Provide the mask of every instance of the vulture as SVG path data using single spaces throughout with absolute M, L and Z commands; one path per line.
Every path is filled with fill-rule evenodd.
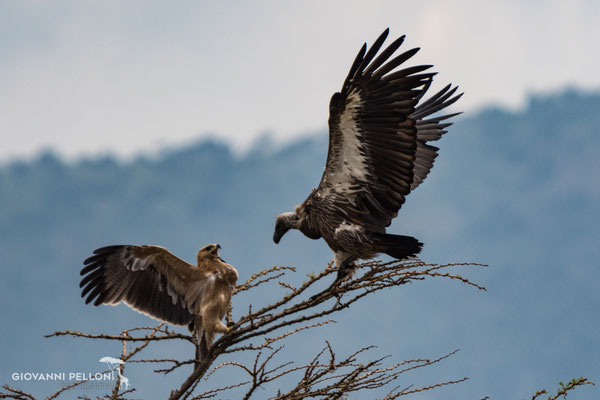
M 83 278 L 80 283 L 82 290 L 81 296 L 86 298 L 86 304 L 92 303 L 96 306 L 103 304 L 116 305 L 122 301 L 135 310 L 156 319 L 176 325 L 188 325 L 191 331 L 198 333 L 197 339 L 205 352 L 211 344 L 216 333 L 225 333 L 229 328 L 221 321 L 228 309 L 233 289 L 239 276 L 236 269 L 222 260 L 219 256 L 220 244 L 210 244 L 201 248 L 197 254 L 197 266 L 192 265 L 175 256 L 163 247 L 146 245 L 118 245 L 103 247 L 94 251 L 92 256 L 86 259 L 81 274 Z
M 365 42 L 358 53 L 343 84 L 342 89 L 331 97 L 329 108 L 329 146 L 325 168 L 320 183 L 294 211 L 277 215 L 273 240 L 277 244 L 289 229 L 297 229 L 310 239 L 323 238 L 334 253 L 337 277 L 328 290 L 332 289 L 353 272 L 356 260 L 373 258 L 382 252 L 397 259 L 415 256 L 421 251 L 422 243 L 413 237 L 387 233 L 386 229 L 397 215 L 408 194 L 422 183 L 432 168 L 439 149 L 428 142 L 439 140 L 450 124 L 446 120 L 460 113 L 432 116 L 456 102 L 463 94 L 455 94 L 458 88 L 448 85 L 427 99 L 423 99 L 431 84 L 435 73 L 428 71 L 431 65 L 403 66 L 420 48 L 414 48 L 394 56 L 406 36 L 399 37 L 380 52 L 390 30 L 386 29 L 368 50 Z

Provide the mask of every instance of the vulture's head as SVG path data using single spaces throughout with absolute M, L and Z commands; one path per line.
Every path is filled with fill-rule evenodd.
M 277 245 L 284 234 L 290 229 L 298 229 L 299 218 L 296 213 L 292 212 L 287 212 L 281 214 L 277 216 L 273 238 L 273 240 Z
M 203 247 L 199 250 L 197 254 L 197 259 L 199 263 L 201 259 L 203 259 L 207 257 L 219 257 L 218 251 L 222 247 L 218 244 L 210 244 Z

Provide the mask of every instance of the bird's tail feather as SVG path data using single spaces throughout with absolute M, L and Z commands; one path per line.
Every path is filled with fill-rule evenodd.
M 210 345 L 205 330 L 201 329 L 196 333 L 198 334 L 196 346 L 195 359 L 195 363 L 194 370 L 196 370 L 200 367 L 200 363 L 205 361 L 208 359 L 209 347 Z
M 376 250 L 386 254 L 399 260 L 416 255 L 420 252 L 423 244 L 413 237 L 401 235 L 376 233 L 375 235 L 376 241 Z

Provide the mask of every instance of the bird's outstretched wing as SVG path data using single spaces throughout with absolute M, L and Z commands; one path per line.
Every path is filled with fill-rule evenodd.
M 457 89 L 448 86 L 417 107 L 419 102 L 428 88 L 435 73 L 425 72 L 432 66 L 424 65 L 396 69 L 418 52 L 418 48 L 411 49 L 391 58 L 404 40 L 404 36 L 400 37 L 379 53 L 388 33 L 386 29 L 367 52 L 366 43 L 358 53 L 340 92 L 333 94 L 330 104 L 329 129 L 329 147 L 326 165 L 319 187 L 311 196 L 327 198 L 328 202 L 344 212 L 344 219 L 376 231 L 384 230 L 391 222 L 404 202 L 406 197 L 427 175 L 437 154 L 438 149 L 425 143 L 430 140 L 436 140 L 442 135 L 447 124 L 442 123 L 448 116 L 424 119 L 456 101 L 460 95 L 452 97 Z
M 193 315 L 197 315 L 207 293 L 207 288 L 214 279 L 210 271 L 196 267 L 178 258 L 162 247 L 155 246 L 119 245 L 100 248 L 94 251 L 94 255 L 84 261 L 85 266 L 81 271 L 83 278 L 80 283 L 83 297 L 87 296 L 86 304 L 92 302 L 96 306 L 103 304 L 116 304 L 122 301 L 134 309 L 157 319 L 179 325 L 187 325 L 192 321 Z

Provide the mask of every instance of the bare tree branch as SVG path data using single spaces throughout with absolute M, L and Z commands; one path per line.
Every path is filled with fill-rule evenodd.
M 358 267 L 363 273 L 357 278 L 344 283 L 334 291 L 326 292 L 314 299 L 301 299 L 318 281 L 334 272 L 330 265 L 319 274 L 308 276 L 308 280 L 297 286 L 281 280 L 286 272 L 295 271 L 292 267 L 274 267 L 260 272 L 254 275 L 238 288 L 237 293 L 253 289 L 277 280 L 278 285 L 289 291 L 281 299 L 256 311 L 249 304 L 247 313 L 232 324 L 232 331 L 216 341 L 210 349 L 210 359 L 193 372 L 179 388 L 171 393 L 170 399 L 180 399 L 201 378 L 214 372 L 208 370 L 213 361 L 221 355 L 241 351 L 263 351 L 275 343 L 303 330 L 315 328 L 333 322 L 322 318 L 346 308 L 368 295 L 384 289 L 428 278 L 445 278 L 459 281 L 481 290 L 485 289 L 457 273 L 447 271 L 452 267 L 485 266 L 480 264 L 426 264 L 416 258 L 402 262 L 369 262 Z M 244 366 L 249 371 L 259 374 L 250 381 L 251 386 L 245 396 L 249 397 L 261 385 L 268 382 L 266 377 L 252 368 Z M 313 370 L 317 365 L 307 365 L 286 370 L 286 374 L 300 369 Z M 272 338 L 269 334 L 289 327 L 293 328 Z M 226 362 L 219 366 L 236 366 L 241 368 L 240 364 Z M 344 380 L 337 383 L 350 389 Z M 366 385 L 355 390 L 369 389 L 370 385 Z M 256 339 L 260 339 L 260 343 L 252 343 Z M 327 303 L 327 308 L 318 307 Z M 212 394 L 205 391 L 204 396 Z M 421 387 L 420 391 L 427 390 Z
M 8 398 L 20 400 L 35 400 L 35 398 L 31 395 L 20 390 L 13 388 L 6 384 L 2 387 L 8 392 L 4 393 L 0 393 L 0 399 L 3 398 Z
M 46 338 L 65 336 L 79 337 L 89 339 L 115 340 L 120 341 L 154 341 L 178 339 L 185 340 L 194 343 L 191 336 L 172 332 L 167 329 L 169 328 L 147 327 L 140 327 L 134 328 L 125 331 L 120 335 L 98 334 L 92 334 L 69 330 L 58 331 L 44 336 Z M 151 331 L 156 330 L 164 335 L 156 335 L 134 336 L 129 335 L 129 332 L 138 331 Z M 160 324 L 159 327 L 161 327 L 165 324 Z
M 192 366 L 192 371 L 182 383 L 170 393 L 169 399 L 205 399 L 214 398 L 227 391 L 244 388 L 243 399 L 249 399 L 255 395 L 258 388 L 265 388 L 268 384 L 288 375 L 297 377 L 297 384 L 285 393 L 276 393 L 275 399 L 297 399 L 311 397 L 343 398 L 350 393 L 387 387 L 402 374 L 437 363 L 455 353 L 433 360 L 417 359 L 384 366 L 387 357 L 372 360 L 361 360 L 373 347 L 364 347 L 344 358 L 338 358 L 329 342 L 307 363 L 298 363 L 287 360 L 277 362 L 282 356 L 284 344 L 290 337 L 307 330 L 316 329 L 336 322 L 327 317 L 381 290 L 431 278 L 442 278 L 459 281 L 480 290 L 486 290 L 455 271 L 468 266 L 484 266 L 479 264 L 427 264 L 417 259 L 411 259 L 400 262 L 396 261 L 385 263 L 374 261 L 359 265 L 356 278 L 342 283 L 339 287 L 313 298 L 309 295 L 320 281 L 335 272 L 330 263 L 323 272 L 308 275 L 304 283 L 288 282 L 287 276 L 297 271 L 293 267 L 277 266 L 258 272 L 236 288 L 234 295 L 255 290 L 263 290 L 266 285 L 285 290 L 285 294 L 277 300 L 257 310 L 251 304 L 247 304 L 247 313 L 235 320 L 230 309 L 227 314 L 227 322 L 231 330 L 212 344 L 205 359 L 198 363 L 193 356 L 189 359 L 161 358 L 137 358 L 151 343 L 168 340 L 188 342 L 195 345 L 193 335 L 174 332 L 163 324 L 153 327 L 142 327 L 124 330 L 119 334 L 94 334 L 71 330 L 58 331 L 44 337 L 66 336 L 97 340 L 120 341 L 122 345 L 121 360 L 130 363 L 167 365 L 154 369 L 155 373 L 167 374 L 188 365 Z M 235 368 L 244 372 L 248 379 L 194 394 L 196 387 L 215 373 L 226 368 Z M 386 400 L 464 381 L 466 378 L 432 384 L 418 388 L 406 387 L 400 391 L 399 386 L 389 390 Z M 125 398 L 133 389 L 120 390 L 125 364 L 120 364 L 118 378 L 111 392 L 102 398 L 113 400 Z M 214 361 L 233 353 L 254 353 L 253 363 L 246 365 L 240 362 L 226 359 L 216 366 Z M 5 385 L 6 394 L 0 394 L 2 398 L 34 399 L 29 395 Z M 84 381 L 80 381 L 49 396 L 54 399 Z
M 559 382 L 559 387 L 555 395 L 551 395 L 546 399 L 551 400 L 556 400 L 561 397 L 567 399 L 567 394 L 578 387 L 588 385 L 595 385 L 593 382 L 583 377 L 575 378 L 570 381 L 566 384 Z M 544 389 L 543 389 L 536 392 L 531 399 L 534 400 L 538 399 L 541 395 L 549 393 Z

